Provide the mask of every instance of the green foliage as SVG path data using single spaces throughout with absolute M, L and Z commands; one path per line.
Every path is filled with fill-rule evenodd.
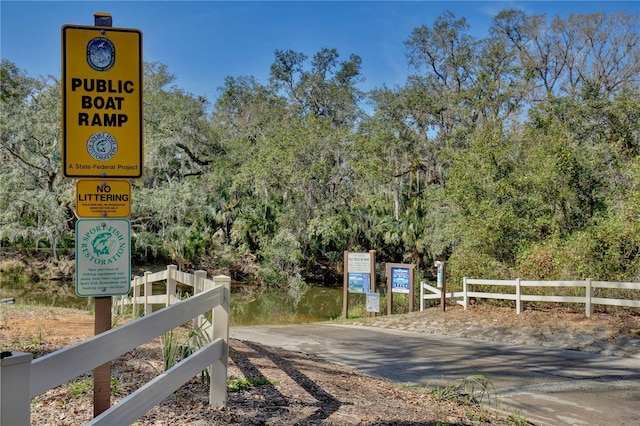
M 267 287 L 276 288 L 287 289 L 289 293 L 295 300 L 299 300 L 303 297 L 307 287 L 300 273 L 301 269 L 300 264 L 303 258 L 299 243 L 291 231 L 284 229 L 266 243 L 260 244 L 264 247 L 259 253 L 262 259 L 261 265 L 261 269 L 258 274 L 262 281 Z
M 246 377 L 241 378 L 227 380 L 227 391 L 231 393 L 239 392 L 245 390 L 249 389 L 253 387 L 265 385 L 275 385 L 264 377 L 254 378 Z
M 93 379 L 90 377 L 86 377 L 85 379 L 78 381 L 71 382 L 67 385 L 70 391 L 74 399 L 83 394 L 91 392 L 93 389 Z
M 404 47 L 413 73 L 403 85 L 360 92 L 362 58 L 354 53 L 343 59 L 335 48 L 323 48 L 314 54 L 285 50 L 275 50 L 268 83 L 249 76 L 226 78 L 215 100 L 195 96 L 175 86 L 175 78 L 164 64 L 145 63 L 145 174 L 132 185 L 132 249 L 135 260 L 169 262 L 228 273 L 234 278 L 284 290 L 295 303 L 313 279 L 333 281 L 342 273 L 342 252 L 376 249 L 378 262 L 412 262 L 430 279 L 434 260 L 447 260 L 450 282 L 459 286 L 463 276 L 490 278 L 598 278 L 610 280 L 639 280 L 640 174 L 640 56 L 639 15 L 618 14 L 547 19 L 511 9 L 496 14 L 486 39 L 475 38 L 467 20 L 448 12 L 409 33 Z M 72 251 L 74 243 L 74 182 L 60 177 L 60 87 L 54 79 L 34 78 L 4 58 L 0 65 L 0 244 L 22 250 L 48 249 L 54 258 Z M 370 103 L 368 113 L 362 110 L 363 100 Z
M 495 394 L 495 388 L 489 379 L 485 376 L 481 374 L 468 376 L 453 384 L 442 388 L 431 389 L 430 394 L 437 399 L 460 401 L 478 406 L 484 402 L 488 403 L 491 398 L 491 393 Z
M 59 117 L 60 101 L 60 89 L 58 83 L 52 83 L 48 80 L 31 78 L 4 59 L 0 68 L 3 77 L 0 116 L 0 164 L 0 241 L 37 249 L 43 240 L 52 249 L 54 258 L 58 256 L 57 248 L 69 232 L 68 218 L 73 197 L 71 181 L 61 180 L 60 129 Z
M 524 279 L 551 280 L 560 280 L 567 277 L 562 276 L 563 267 L 560 254 L 561 250 L 559 238 L 550 238 L 542 242 L 533 244 L 521 254 L 521 259 L 519 259 L 517 270 L 517 276 Z
M 508 416 L 508 420 L 512 422 L 515 426 L 526 426 L 530 424 L 529 422 L 520 410 L 516 410 L 516 412 Z
M 6 289 L 15 289 L 19 290 L 28 286 L 32 281 L 32 277 L 28 272 L 26 267 L 23 263 L 16 260 L 8 260 L 6 261 L 0 261 L 0 287 Z
M 92 377 L 86 377 L 83 379 L 70 382 L 67 386 L 73 398 L 77 398 L 83 394 L 89 393 L 93 392 L 94 385 L 94 381 Z M 115 395 L 119 395 L 121 392 L 120 383 L 118 379 L 112 377 L 110 380 L 110 390 L 111 394 Z
M 163 356 L 164 370 L 167 371 L 178 363 L 196 352 L 200 349 L 208 344 L 208 338 L 202 327 L 195 330 L 191 330 L 185 333 L 184 330 L 172 330 L 166 333 L 162 336 Z M 209 371 L 204 369 L 201 373 L 201 383 L 209 383 Z

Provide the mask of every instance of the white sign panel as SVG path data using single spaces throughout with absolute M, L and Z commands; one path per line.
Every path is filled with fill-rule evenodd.
M 371 269 L 371 253 L 353 253 L 349 252 L 347 257 L 348 267 L 348 273 L 370 273 Z
M 366 296 L 366 308 L 367 312 L 371 312 L 378 313 L 380 312 L 380 294 L 378 293 L 367 293 Z
M 79 219 L 76 224 L 76 294 L 81 297 L 102 297 L 127 294 L 130 290 L 131 270 L 130 261 L 131 255 L 130 222 L 126 219 Z

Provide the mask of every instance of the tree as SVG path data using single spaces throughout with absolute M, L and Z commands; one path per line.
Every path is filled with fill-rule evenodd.
M 413 104 L 412 119 L 422 121 L 420 128 L 436 130 L 440 139 L 445 139 L 459 123 L 472 119 L 474 115 L 469 113 L 469 100 L 468 91 L 475 79 L 475 68 L 477 61 L 477 41 L 467 33 L 469 26 L 464 18 L 457 19 L 452 12 L 446 12 L 435 20 L 432 29 L 424 25 L 413 30 L 409 39 L 405 41 L 409 63 L 419 74 L 409 77 L 407 84 L 411 94 L 415 95 L 411 101 Z
M 355 86 L 362 78 L 360 73 L 361 65 L 361 57 L 351 54 L 348 61 L 339 61 L 339 52 L 335 49 L 323 48 L 313 56 L 310 64 L 311 68 L 307 72 L 305 68 L 308 57 L 302 52 L 275 50 L 275 61 L 271 66 L 271 73 L 270 82 L 276 91 L 283 91 L 295 113 L 303 115 L 312 115 L 326 118 L 337 126 L 352 127 L 360 113 L 358 104 L 363 94 Z
M 61 179 L 60 87 L 56 81 L 51 85 L 50 80 L 31 78 L 8 61 L 3 60 L 0 69 L 2 77 L 2 88 L 0 120 L 3 124 L 0 134 L 0 169 L 2 177 L 0 184 L 0 240 L 31 245 L 37 248 L 41 242 L 51 247 L 56 259 L 58 246 L 73 228 L 73 196 L 71 182 Z
M 145 112 L 144 134 L 145 158 L 145 184 L 151 186 L 163 183 L 169 184 L 186 177 L 203 174 L 212 163 L 214 158 L 221 150 L 217 137 L 210 124 L 207 115 L 207 100 L 201 97 L 197 98 L 175 87 L 165 88 L 175 78 L 167 72 L 166 67 L 156 64 L 148 64 L 145 68 L 146 72 L 145 79 Z
M 518 60 L 525 71 L 525 75 L 534 79 L 536 88 L 542 89 L 541 93 L 537 90 L 532 93 L 532 100 L 540 102 L 545 96 L 564 94 L 574 98 L 587 86 L 597 87 L 606 97 L 638 85 L 640 66 L 640 49 L 638 25 L 640 21 L 640 15 L 629 15 L 625 13 L 617 13 L 609 15 L 598 13 L 587 15 L 572 15 L 565 21 L 557 17 L 547 23 L 546 15 L 537 15 L 527 16 L 523 11 L 513 10 L 506 10 L 499 13 L 494 20 L 492 31 L 494 35 L 501 37 L 512 45 L 518 54 Z

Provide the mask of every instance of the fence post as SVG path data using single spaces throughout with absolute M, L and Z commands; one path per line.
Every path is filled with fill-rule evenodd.
M 200 293 L 204 290 L 204 280 L 207 274 L 205 270 L 198 270 L 194 272 L 195 279 L 194 284 L 194 289 L 193 294 L 194 296 Z M 194 318 L 192 322 L 192 328 L 194 331 L 198 330 L 203 322 L 201 320 L 201 316 L 197 316 L 199 317 Z
M 144 300 L 145 298 L 144 307 L 144 314 L 147 315 L 152 313 L 152 305 L 149 300 L 149 298 L 152 294 L 152 282 L 149 281 L 149 275 L 151 275 L 151 271 L 144 271 Z
M 21 352 L 3 352 L 0 356 L 0 425 L 30 425 L 30 404 L 31 362 L 34 354 Z
M 424 311 L 424 284 L 421 280 L 420 283 L 420 311 Z
M 177 265 L 167 265 L 167 272 L 166 303 L 166 307 L 172 304 L 176 301 L 176 288 L 175 271 L 177 271 Z
M 126 295 L 124 295 L 120 296 L 120 305 L 118 313 L 120 315 L 124 314 L 127 308 L 127 302 L 129 301 L 129 297 L 127 293 Z
M 225 287 L 224 294 L 224 301 L 221 305 L 215 306 L 212 313 L 213 329 L 213 339 L 221 338 L 223 341 L 223 352 L 221 357 L 210 366 L 210 385 L 209 404 L 213 406 L 225 406 L 227 399 L 228 360 L 229 346 L 229 326 L 230 304 L 230 295 L 231 279 L 227 276 L 222 275 L 215 276 L 213 280 L 217 286 L 221 285 Z
M 468 294 L 468 290 L 467 277 L 463 277 L 463 294 L 464 310 L 466 310 L 468 306 L 468 300 L 469 302 Z
M 521 314 L 521 279 L 517 277 L 516 282 L 516 308 L 517 314 Z
M 140 288 L 141 282 L 140 282 L 142 278 L 139 276 L 135 276 L 134 278 L 133 299 L 132 304 L 133 308 L 133 317 L 134 319 L 138 318 L 139 312 L 138 303 L 138 299 L 140 296 Z
M 592 313 L 592 279 L 587 277 L 585 286 L 586 290 L 585 303 L 585 311 L 586 317 L 590 318 Z

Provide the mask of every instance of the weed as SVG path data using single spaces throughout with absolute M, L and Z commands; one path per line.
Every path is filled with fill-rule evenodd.
M 85 377 L 84 379 L 76 381 L 71 382 L 68 384 L 68 388 L 71 392 L 73 398 L 78 398 L 81 394 L 89 393 L 93 390 L 94 386 L 94 381 L 92 377 Z M 114 378 L 110 378 L 110 389 L 112 394 L 117 395 L 121 393 L 120 383 L 118 379 Z
M 425 385 L 417 384 L 412 382 L 409 382 L 401 384 L 401 388 L 406 389 L 421 389 L 425 388 Z
M 43 333 L 41 329 L 39 329 L 38 334 L 36 337 L 30 336 L 29 339 L 29 345 L 35 345 L 33 346 L 42 345 L 45 341 L 43 335 Z
M 133 305 L 129 305 L 124 309 L 120 312 L 118 313 L 116 309 L 112 309 L 112 325 L 111 323 L 112 328 L 116 327 L 121 321 L 126 319 L 130 319 L 134 317 L 133 312 Z
M 453 400 L 462 401 L 477 406 L 481 405 L 486 398 L 487 403 L 490 400 L 491 392 L 495 392 L 495 388 L 488 378 L 481 374 L 467 376 L 454 384 L 443 388 L 437 388 L 430 390 L 431 395 L 437 399 L 446 400 Z
M 508 416 L 508 421 L 509 419 L 512 423 L 513 421 L 514 426 L 525 426 L 529 425 L 529 423 L 520 410 L 516 410 L 514 413 Z
M 110 381 L 110 386 L 111 394 L 115 395 L 119 395 L 121 393 L 122 389 L 120 388 L 120 384 L 119 380 L 115 378 L 111 378 Z
M 81 380 L 68 383 L 68 388 L 71 392 L 73 398 L 76 398 L 85 393 L 89 393 L 93 388 L 93 380 L 91 377 L 87 377 Z
M 248 389 L 252 387 L 268 384 L 273 385 L 273 383 L 268 380 L 264 377 L 261 377 L 256 379 L 248 377 L 243 378 L 235 379 L 228 380 L 227 385 L 227 392 L 237 392 Z
M 163 347 L 163 358 L 165 371 L 176 365 L 177 363 L 191 355 L 209 343 L 209 339 L 204 329 L 204 325 L 199 328 L 185 333 L 175 332 L 172 330 L 164 334 L 162 339 Z M 209 371 L 204 369 L 201 373 L 201 383 L 209 383 Z

